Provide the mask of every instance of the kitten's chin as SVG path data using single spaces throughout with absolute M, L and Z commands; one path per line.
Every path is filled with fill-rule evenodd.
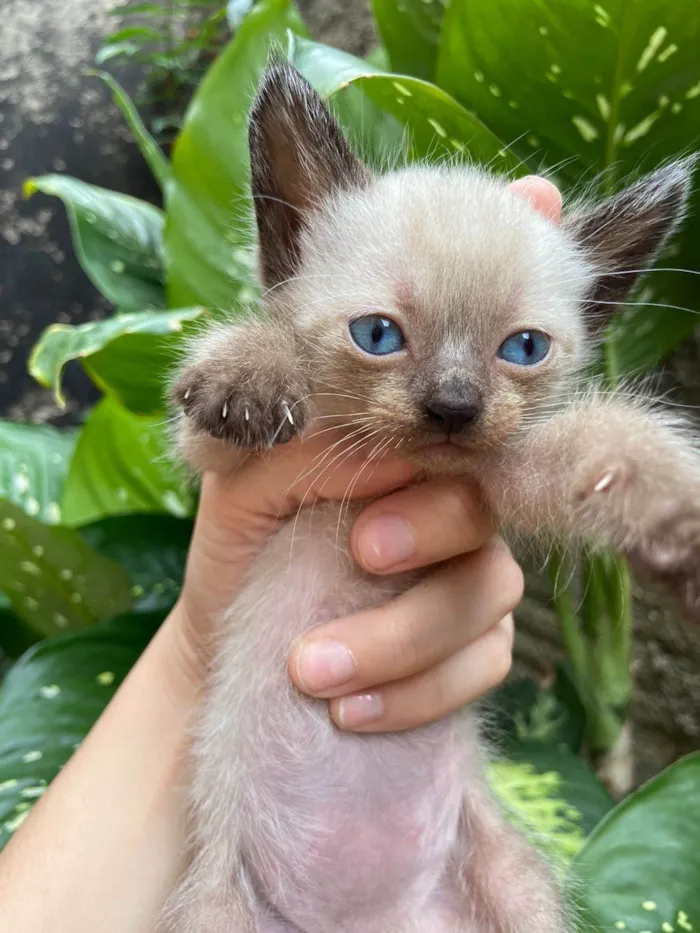
M 479 459 L 478 452 L 449 441 L 444 441 L 413 448 L 410 452 L 410 459 L 416 463 L 428 473 L 437 474 L 463 474 L 469 471 L 470 464 Z

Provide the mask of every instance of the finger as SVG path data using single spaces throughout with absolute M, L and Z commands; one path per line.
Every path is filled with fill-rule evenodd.
M 561 194 L 554 184 L 541 176 L 525 176 L 509 184 L 509 189 L 514 193 L 530 201 L 535 209 L 549 219 L 556 223 L 560 220 L 562 207 L 562 198 Z
M 365 459 L 360 453 L 344 462 L 341 469 L 334 470 L 329 483 L 323 472 L 327 464 L 320 459 L 325 455 L 325 447 L 318 443 L 293 442 L 282 449 L 276 449 L 267 454 L 251 455 L 233 472 L 227 475 L 210 473 L 203 478 L 198 517 L 213 519 L 224 535 L 233 532 L 237 540 L 242 529 L 254 533 L 255 540 L 269 532 L 269 524 L 294 514 L 301 504 L 312 505 L 317 496 L 342 499 Z M 352 498 L 370 498 L 406 485 L 415 475 L 415 469 L 408 463 L 398 460 L 388 460 L 359 478 L 352 490 Z
M 364 569 L 373 573 L 393 573 L 437 563 L 482 546 L 493 534 L 495 529 L 476 486 L 463 480 L 450 480 L 427 483 L 405 489 L 387 496 L 364 509 L 355 523 L 351 536 L 351 545 L 355 558 Z
M 508 615 L 471 644 L 434 667 L 407 679 L 389 684 L 379 690 L 332 700 L 330 706 L 331 717 L 339 727 L 346 730 L 364 732 L 399 731 L 414 728 L 440 719 L 478 698 L 502 682 L 510 671 L 512 660 L 513 626 L 512 616 Z
M 450 562 L 389 603 L 318 627 L 295 644 L 290 655 L 290 676 L 302 691 L 314 696 L 330 698 L 407 677 L 432 667 L 479 637 L 515 607 L 522 596 L 523 586 L 522 572 L 503 544 L 494 539 L 488 546 Z

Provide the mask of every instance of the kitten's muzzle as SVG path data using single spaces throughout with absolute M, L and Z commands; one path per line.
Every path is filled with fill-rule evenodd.
M 425 414 L 430 426 L 436 429 L 445 431 L 448 437 L 459 433 L 476 422 L 483 412 L 483 403 L 480 392 L 473 385 L 465 385 L 456 390 L 438 391 L 425 402 Z

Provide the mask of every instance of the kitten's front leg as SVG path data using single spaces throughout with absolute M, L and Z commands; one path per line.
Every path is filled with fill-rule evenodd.
M 174 402 L 185 410 L 188 433 L 212 437 L 238 448 L 263 449 L 278 443 L 284 443 L 303 431 L 309 419 L 310 410 L 308 377 L 292 332 L 273 321 L 249 321 L 214 329 L 195 341 L 189 349 L 192 361 L 178 375 L 170 391 Z
M 503 523 L 530 533 L 540 531 L 557 540 L 615 549 L 629 557 L 631 562 L 667 584 L 682 601 L 691 617 L 700 618 L 700 458 L 685 429 L 673 423 L 671 416 L 613 397 L 593 396 L 530 430 L 483 474 L 485 492 Z

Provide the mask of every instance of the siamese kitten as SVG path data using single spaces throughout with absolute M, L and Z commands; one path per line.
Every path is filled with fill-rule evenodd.
M 290 66 L 277 64 L 267 71 L 251 113 L 250 148 L 262 278 L 266 289 L 263 314 L 214 329 L 196 341 L 172 391 L 182 413 L 181 451 L 196 470 L 233 470 L 246 452 L 335 424 L 348 449 L 359 440 L 370 460 L 389 447 L 432 474 L 467 474 L 476 478 L 504 526 L 589 546 L 614 547 L 674 585 L 688 610 L 697 617 L 700 603 L 700 461 L 691 444 L 665 415 L 627 397 L 573 392 L 599 332 L 676 226 L 687 200 L 690 164 L 672 163 L 605 203 L 577 209 L 556 226 L 506 189 L 505 181 L 472 167 L 410 168 L 374 178 L 358 160 L 316 93 Z M 573 925 L 547 865 L 501 815 L 485 784 L 474 712 L 396 735 L 345 734 L 332 726 L 325 703 L 300 696 L 288 682 L 287 657 L 293 640 L 316 624 L 385 602 L 415 581 L 416 575 L 375 579 L 356 567 L 344 543 L 357 510 L 326 502 L 305 515 L 293 534 L 291 522 L 281 527 L 261 554 L 242 592 L 221 620 L 220 644 L 193 745 L 192 863 L 167 912 L 166 927 L 175 933 L 566 933 Z

